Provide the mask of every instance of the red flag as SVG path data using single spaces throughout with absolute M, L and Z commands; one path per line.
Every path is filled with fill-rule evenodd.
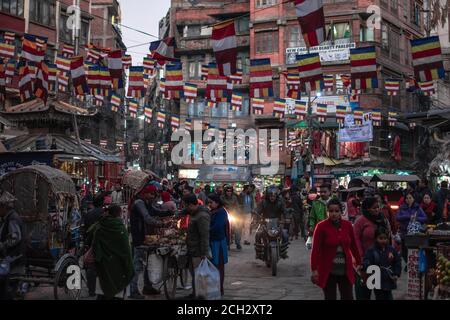
M 213 27 L 211 41 L 220 75 L 224 75 L 229 76 L 235 74 L 237 70 L 237 42 L 235 28 L 235 22 L 233 19 L 232 21 L 228 21 L 218 24 Z
M 34 91 L 35 96 L 43 100 L 45 105 L 47 103 L 48 95 L 48 81 L 49 69 L 47 63 L 46 64 L 44 60 L 40 65 L 38 69 L 38 71 L 35 83 L 35 93 Z
M 302 30 L 304 39 L 307 47 L 311 47 L 320 45 L 325 39 L 325 19 L 322 0 L 294 0 L 296 9 L 296 12 L 301 29 Z
M 71 59 L 71 75 L 74 89 L 76 94 L 79 95 L 83 95 L 88 93 L 89 92 L 87 82 L 84 66 L 84 61 L 83 56 L 76 56 Z
M 117 90 L 123 88 L 123 71 L 122 56 L 122 52 L 121 50 L 117 50 L 115 51 L 111 51 L 108 55 L 108 67 L 110 72 L 111 80 L 112 78 L 113 89 Z

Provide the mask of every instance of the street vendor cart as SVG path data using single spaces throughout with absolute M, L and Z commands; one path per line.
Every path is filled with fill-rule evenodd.
M 15 208 L 25 224 L 27 232 L 25 239 L 27 239 L 25 258 L 25 273 L 11 275 L 10 280 L 39 285 L 49 285 L 53 287 L 53 294 L 55 299 L 79 299 L 84 278 L 80 271 L 81 245 L 79 236 L 79 227 L 78 202 L 75 186 L 71 178 L 65 172 L 43 165 L 35 165 L 19 169 L 0 177 L 0 188 L 16 196 Z M 68 286 L 68 277 L 76 272 L 80 276 L 78 281 L 72 286 Z

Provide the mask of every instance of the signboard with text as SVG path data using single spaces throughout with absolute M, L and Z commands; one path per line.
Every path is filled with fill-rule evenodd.
M 350 43 L 345 43 L 327 44 L 310 48 L 310 53 L 319 53 L 321 62 L 337 62 L 341 61 L 344 62 L 350 60 L 350 49 L 356 48 L 356 43 Z M 299 47 L 295 48 L 286 48 L 286 64 L 296 64 L 296 55 L 308 54 L 307 47 Z

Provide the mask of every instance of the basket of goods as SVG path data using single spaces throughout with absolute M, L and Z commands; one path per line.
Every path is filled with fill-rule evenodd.
M 446 255 L 439 253 L 439 247 L 438 252 L 436 268 L 436 279 L 439 286 L 439 290 L 441 294 L 446 296 L 450 296 L 450 261 L 449 257 L 450 251 L 450 246 L 446 245 L 446 250 L 448 250 Z

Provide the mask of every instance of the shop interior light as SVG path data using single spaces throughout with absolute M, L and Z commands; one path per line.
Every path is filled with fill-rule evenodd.
M 73 159 L 78 160 L 80 160 L 82 158 L 75 156 L 74 155 Z

